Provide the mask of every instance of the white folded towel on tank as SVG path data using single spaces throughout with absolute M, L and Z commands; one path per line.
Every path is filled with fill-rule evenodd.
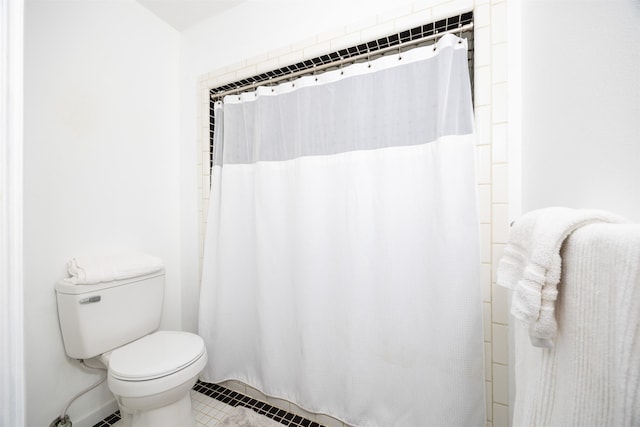
M 557 287 L 562 271 L 562 262 L 560 251 L 564 240 L 575 230 L 585 225 L 598 222 L 613 223 L 628 222 L 623 218 L 605 211 L 557 207 L 550 207 L 529 212 L 516 221 L 511 229 L 509 240 L 497 268 L 497 284 L 513 290 L 511 314 L 518 319 L 529 324 L 531 341 L 534 346 L 551 348 L 557 333 L 557 326 L 554 310 L 558 292 Z
M 162 260 L 154 256 L 137 252 L 127 252 L 123 253 L 80 256 L 70 259 L 67 264 L 67 269 L 71 277 L 64 280 L 75 284 L 82 285 L 126 279 L 153 273 L 162 270 L 164 267 Z

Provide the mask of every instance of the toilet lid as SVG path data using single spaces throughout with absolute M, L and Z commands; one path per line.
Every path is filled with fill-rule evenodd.
M 200 357 L 205 351 L 204 343 L 201 337 L 192 333 L 173 331 L 158 331 L 117 349 L 112 352 L 109 361 L 109 372 L 114 378 L 131 381 L 137 381 L 148 380 L 165 376 L 178 371 L 191 364 Z

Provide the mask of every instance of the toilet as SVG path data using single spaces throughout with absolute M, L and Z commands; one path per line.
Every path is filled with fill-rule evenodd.
M 162 311 L 165 275 L 163 270 L 142 276 L 87 285 L 75 284 L 62 279 L 55 286 L 60 325 L 66 354 L 73 359 L 87 359 L 96 357 L 107 367 L 108 387 L 115 396 L 120 410 L 123 427 L 196 427 L 191 408 L 190 391 L 207 362 L 207 355 L 203 339 L 197 335 L 186 332 L 158 330 Z

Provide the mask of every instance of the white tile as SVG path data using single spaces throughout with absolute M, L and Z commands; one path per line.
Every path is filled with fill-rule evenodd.
M 278 57 L 278 63 L 279 67 L 283 67 L 295 64 L 304 60 L 304 50 L 298 50 L 289 53 L 285 55 Z
M 268 396 L 267 397 L 267 403 L 268 403 L 272 406 L 285 410 L 289 412 L 290 410 L 290 402 L 283 399 L 276 398 Z
M 338 38 L 344 36 L 346 33 L 346 28 L 345 26 L 341 26 L 332 30 L 318 34 L 317 37 L 317 42 L 320 42 L 329 41 L 332 39 Z
M 434 0 L 414 0 L 412 4 L 414 13 L 415 12 L 420 11 L 420 10 L 429 9 L 433 7 L 435 3 Z
M 207 169 L 208 168 L 210 161 L 210 153 L 208 152 L 202 152 L 199 164 L 202 165 L 207 165 Z M 204 169 L 203 170 L 204 172 Z
M 267 55 L 269 59 L 274 58 L 278 58 L 291 52 L 292 51 L 291 46 L 292 45 L 286 45 L 288 46 L 284 46 L 281 48 L 270 51 Z
M 358 44 L 362 43 L 362 40 L 360 32 L 353 33 L 349 33 L 337 38 L 330 40 L 331 51 L 336 51 L 345 48 L 358 45 Z
M 491 150 L 490 146 L 476 146 L 476 162 L 477 184 L 491 184 Z
M 491 186 L 488 184 L 482 184 L 478 186 L 478 197 L 479 219 L 480 223 L 491 223 Z
M 483 106 L 477 106 L 474 113 L 475 117 L 475 128 L 477 141 L 476 142 L 477 145 L 488 145 L 492 143 L 492 128 L 491 111 L 491 107 L 487 105 Z
M 484 353 L 485 371 L 485 380 L 487 381 L 491 381 L 492 377 L 492 361 L 491 363 L 492 355 L 492 343 L 486 342 L 484 344 L 484 349 L 485 349 Z
M 492 67 L 492 82 L 495 83 L 506 82 L 508 74 L 507 55 L 507 43 L 502 43 L 498 44 L 494 44 L 492 47 L 492 59 L 491 63 Z
M 247 65 L 256 65 L 269 59 L 268 54 L 269 53 L 265 53 L 253 57 L 248 59 L 247 61 Z
M 491 263 L 491 224 L 480 224 L 480 247 L 481 263 Z
M 247 62 L 246 60 L 242 60 L 235 63 L 228 65 L 227 68 L 229 72 L 233 72 L 234 73 L 243 68 L 247 66 Z
M 473 10 L 473 0 L 453 0 L 436 5 L 432 8 L 433 12 L 433 19 L 436 20 L 447 18 L 461 13 L 466 12 Z
M 508 291 L 508 289 L 494 283 L 492 286 L 493 291 L 492 294 L 492 322 L 500 324 L 507 325 L 509 321 Z
M 484 342 L 491 342 L 492 327 L 491 318 L 491 303 L 483 303 L 483 324 Z
M 492 148 L 492 163 L 506 163 L 508 160 L 508 143 L 507 138 L 508 132 L 507 123 L 500 123 L 492 126 L 492 138 L 491 142 Z
M 481 5 L 477 5 L 474 9 L 474 24 L 475 28 L 480 28 L 491 25 L 491 8 L 489 4 L 483 4 Z
M 492 420 L 492 408 L 493 404 L 492 389 L 492 382 L 490 381 L 485 381 L 485 393 L 486 415 L 488 421 Z
M 474 84 L 475 98 L 474 96 L 475 105 L 489 105 L 491 102 L 491 95 L 492 97 L 491 88 L 491 75 L 489 66 L 484 66 L 482 67 L 476 67 L 474 71 L 475 85 Z
M 219 76 L 226 73 L 226 69 L 218 69 L 207 74 L 207 81 L 202 85 L 205 86 L 211 83 L 211 81 L 218 80 Z
M 304 48 L 304 57 L 308 59 L 318 57 L 332 52 L 331 43 L 329 40 L 324 42 L 320 43 Z
M 341 421 L 333 418 L 324 414 L 318 414 L 316 417 L 316 421 L 320 424 L 327 427 L 343 427 L 346 425 Z
M 507 41 L 508 28 L 507 15 L 507 2 L 501 2 L 503 3 L 493 4 L 491 10 L 492 18 L 491 16 L 492 40 L 492 44 L 503 43 Z
M 406 16 L 396 18 L 394 24 L 394 32 L 399 32 L 417 27 L 418 26 L 427 24 L 433 21 L 431 8 L 427 9 L 424 9 L 420 11 L 406 15 Z
M 257 74 L 259 74 L 277 69 L 279 64 L 278 59 L 279 58 L 271 58 L 256 64 L 256 70 Z
M 493 406 L 493 427 L 509 427 L 509 420 L 508 407 L 505 405 L 494 403 Z
M 248 386 L 246 386 L 246 393 L 248 396 L 261 401 L 266 402 L 267 398 L 267 396 L 260 391 L 252 387 Z
M 482 294 L 482 298 L 483 302 L 491 302 L 492 291 L 491 278 L 491 264 L 483 263 L 481 266 L 481 278 Z
M 394 32 L 394 21 L 387 21 L 365 29 L 361 30 L 361 39 L 366 42 L 378 39 Z
M 494 164 L 492 167 L 492 201 L 495 205 L 495 203 L 501 203 L 506 204 L 508 201 L 508 165 L 504 163 L 502 164 Z
M 508 206 L 505 204 L 495 204 L 495 202 L 492 206 L 492 243 L 507 243 L 509 235 L 508 218 Z
M 317 418 L 320 415 L 308 411 L 300 407 L 293 403 L 290 403 L 290 412 L 294 414 L 299 415 L 310 420 L 314 421 L 318 421 Z
M 493 362 L 498 363 L 502 365 L 508 365 L 508 326 L 499 324 L 493 323 L 492 328 L 492 350 L 491 355 Z
M 494 403 L 499 403 L 504 405 L 508 405 L 508 367 L 500 364 L 493 363 L 492 369 L 493 371 L 493 379 L 492 383 L 493 389 L 493 399 Z
M 492 275 L 492 283 L 496 283 L 496 276 L 497 268 L 499 261 L 502 256 L 506 244 L 502 243 L 493 243 L 491 248 L 492 254 L 491 253 Z
M 406 16 L 412 14 L 412 6 L 409 2 L 405 4 L 402 4 L 391 9 L 385 11 L 377 16 L 378 23 L 387 21 L 392 20 L 394 21 L 398 19 Z
M 216 425 L 232 408 L 232 407 L 205 395 L 191 390 L 192 407 L 194 416 L 196 420 L 197 427 L 211 427 Z
M 220 86 L 220 85 L 234 82 L 236 80 L 235 73 L 236 72 L 228 72 L 222 75 L 221 75 L 217 78 L 217 82 L 216 86 Z
M 493 123 L 497 123 L 506 122 L 508 119 L 508 101 L 507 83 L 499 83 L 493 85 L 492 88 L 491 100 L 492 102 L 492 117 Z
M 362 19 L 358 21 L 348 24 L 346 28 L 346 34 L 350 34 L 352 33 L 359 32 L 367 28 L 375 26 L 378 22 L 377 17 L 375 16 L 370 16 Z
M 222 385 L 227 388 L 240 393 L 245 394 L 246 394 L 246 385 L 243 383 L 239 381 L 234 380 L 225 381 Z
M 309 47 L 316 45 L 318 43 L 317 38 L 317 36 L 313 36 L 306 39 L 296 42 L 291 45 L 291 50 L 293 51 L 300 50 L 304 50 Z
M 482 28 L 476 28 L 474 32 L 474 49 L 473 56 L 475 70 L 479 67 L 491 65 L 491 52 L 490 27 L 484 27 Z

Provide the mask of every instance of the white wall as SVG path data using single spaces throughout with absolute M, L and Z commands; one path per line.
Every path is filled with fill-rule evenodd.
M 23 426 L 25 414 L 23 330 L 23 305 L 22 282 L 23 277 L 22 250 L 23 246 L 22 213 L 22 192 L 23 90 L 23 45 L 24 23 L 24 3 L 19 0 L 0 0 L 0 83 L 0 426 Z
M 522 0 L 522 195 L 523 211 L 554 205 L 597 208 L 616 212 L 636 221 L 640 221 L 640 5 L 637 0 L 593 1 L 558 1 Z
M 25 354 L 27 401 L 27 426 L 46 426 L 59 414 L 70 397 L 95 381 L 95 375 L 83 372 L 76 363 L 65 356 L 57 319 L 54 283 L 65 276 L 65 263 L 71 256 L 111 248 L 140 249 L 164 258 L 167 271 L 163 328 L 180 329 L 180 293 L 179 96 L 179 34 L 132 0 L 103 2 L 28 0 L 26 5 L 25 38 L 24 267 Z M 105 415 L 91 413 L 113 400 L 105 385 L 73 403 L 69 412 L 75 426 L 92 425 Z

